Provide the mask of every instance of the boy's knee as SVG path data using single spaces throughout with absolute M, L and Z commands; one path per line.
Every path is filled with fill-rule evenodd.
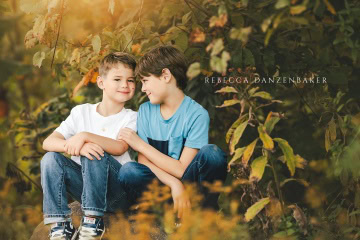
M 41 160 L 40 165 L 40 166 L 42 170 L 50 168 L 54 166 L 54 163 L 56 166 L 57 160 L 60 154 L 62 153 L 54 152 L 47 152 L 43 157 Z
M 137 182 L 139 182 L 141 173 L 141 171 L 139 168 L 139 163 L 135 162 L 127 162 L 127 163 L 123 165 L 120 169 L 119 176 L 119 180 L 122 184 L 137 185 Z
M 214 144 L 207 144 L 200 149 L 199 153 L 203 155 L 207 160 L 209 164 L 215 167 L 223 167 L 227 165 L 226 159 L 226 155 L 223 150 L 222 150 L 217 146 Z
M 106 163 L 108 160 L 110 155 L 106 152 L 104 152 L 104 156 L 101 156 L 100 154 L 100 159 L 98 159 L 94 156 L 92 156 L 93 158 L 93 160 L 90 159 L 84 156 L 80 156 L 81 163 L 82 165 L 86 163 L 89 164 L 99 164 Z

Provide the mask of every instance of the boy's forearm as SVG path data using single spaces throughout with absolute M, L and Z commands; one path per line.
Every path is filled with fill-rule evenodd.
M 155 165 L 150 161 L 143 155 L 140 153 L 139 152 L 138 158 L 138 162 L 145 165 L 150 168 L 150 169 L 156 176 L 160 181 L 171 188 L 174 184 L 182 184 L 180 180 L 174 176 L 168 173 Z
M 116 140 L 87 132 L 83 132 L 82 134 L 84 134 L 86 142 L 90 142 L 94 143 L 98 145 L 106 152 L 112 155 L 119 156 L 126 152 L 128 149 L 128 144 L 124 141 L 120 140 Z
M 42 146 L 45 151 L 54 152 L 64 152 L 64 146 L 66 142 L 66 141 L 64 138 L 61 134 L 57 132 L 53 132 L 52 134 L 45 139 Z
M 140 149 L 140 151 L 147 159 L 149 161 L 152 163 L 157 167 L 161 169 L 167 173 L 179 179 L 181 178 L 186 168 L 180 161 L 172 158 L 162 153 L 150 145 L 144 142 Z

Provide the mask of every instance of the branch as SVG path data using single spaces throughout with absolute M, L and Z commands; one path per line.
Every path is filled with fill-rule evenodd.
M 52 68 L 55 56 L 57 46 L 59 37 L 60 31 L 62 20 L 64 8 L 64 1 L 66 0 L 62 0 L 61 9 L 60 15 L 60 19 L 58 29 L 57 36 L 55 44 L 53 56 L 52 55 L 51 68 Z
M 139 14 L 139 19 L 135 28 L 132 35 L 131 39 L 127 44 L 123 50 L 123 51 L 126 50 L 126 49 L 130 43 L 134 40 L 134 36 L 137 29 L 139 25 L 141 20 L 141 16 L 143 7 L 144 0 L 142 0 Z

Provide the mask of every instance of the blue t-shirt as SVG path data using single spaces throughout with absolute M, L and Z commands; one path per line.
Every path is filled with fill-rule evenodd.
M 138 114 L 137 125 L 138 135 L 146 142 L 151 145 L 164 154 L 178 160 L 182 152 L 184 146 L 191 148 L 199 149 L 208 143 L 208 139 L 209 123 L 210 121 L 208 113 L 202 106 L 186 95 L 181 104 L 175 113 L 170 118 L 166 120 L 162 117 L 159 104 L 155 105 L 151 104 L 149 101 L 142 104 L 139 109 Z

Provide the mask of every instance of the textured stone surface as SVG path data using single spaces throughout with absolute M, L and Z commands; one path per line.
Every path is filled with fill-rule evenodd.
M 44 225 L 42 221 L 36 228 L 33 233 L 30 239 L 31 240 L 48 240 L 49 228 L 49 226 Z M 82 215 L 81 207 L 79 203 L 78 202 L 74 202 L 68 205 L 71 208 L 72 212 L 72 217 L 73 223 L 76 228 L 79 226 Z M 159 234 L 153 235 L 150 237 L 154 240 L 165 240 L 166 238 L 166 234 L 163 230 L 159 229 L 158 230 Z M 110 218 L 115 215 L 113 215 L 113 214 L 105 214 L 104 219 L 106 228 L 109 229 L 114 218 Z M 134 224 L 130 223 L 133 228 Z M 119 237 L 119 240 L 121 240 L 121 237 Z M 132 240 L 130 239 L 125 239 L 128 240 Z M 104 240 L 106 240 L 105 237 Z

